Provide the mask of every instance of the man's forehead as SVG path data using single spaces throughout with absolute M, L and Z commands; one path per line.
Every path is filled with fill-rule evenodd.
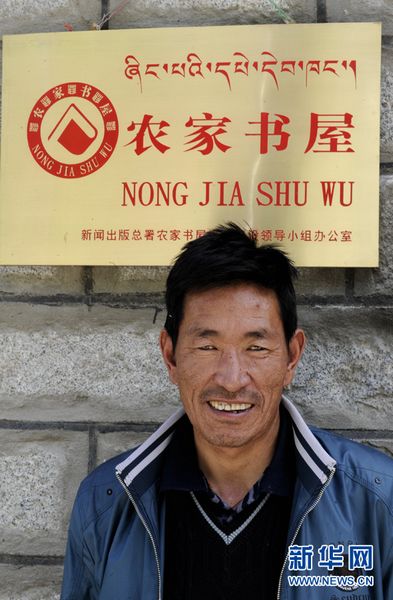
M 248 297 L 253 303 L 268 302 L 278 305 L 278 299 L 275 291 L 251 282 L 236 282 L 227 285 L 217 286 L 200 289 L 192 290 L 185 295 L 183 307 L 183 313 L 190 306 L 207 306 L 217 304 L 224 300 L 227 302 L 242 295 L 243 302 Z
M 188 335 L 196 337 L 216 337 L 221 335 L 223 331 L 219 328 L 209 327 L 202 326 L 204 325 L 197 322 L 191 322 L 185 331 Z M 269 329 L 265 327 L 261 326 L 259 327 L 254 327 L 251 329 L 246 328 L 241 333 L 244 338 L 257 339 L 263 339 L 269 335 Z
M 273 290 L 262 288 L 256 285 L 246 283 L 195 291 L 188 294 L 185 299 L 183 310 L 183 325 L 186 325 L 187 331 L 194 333 L 204 329 L 216 329 L 215 325 L 217 321 L 228 320 L 231 325 L 232 320 L 238 322 L 243 321 L 246 329 L 250 331 L 260 331 L 262 335 L 266 325 L 265 321 L 278 317 L 281 322 L 280 310 L 276 294 Z

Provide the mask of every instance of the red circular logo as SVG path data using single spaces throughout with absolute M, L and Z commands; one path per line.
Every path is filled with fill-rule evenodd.
M 33 157 L 39 166 L 49 173 L 58 177 L 70 179 L 90 175 L 102 167 L 108 160 L 114 151 L 118 137 L 118 119 L 114 106 L 106 95 L 93 85 L 79 82 L 67 82 L 54 87 L 41 96 L 34 106 L 29 117 L 27 128 L 28 144 Z

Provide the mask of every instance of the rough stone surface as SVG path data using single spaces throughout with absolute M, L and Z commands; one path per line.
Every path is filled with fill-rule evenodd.
M 316 20 L 316 3 L 312 0 L 277 0 L 273 3 L 269 0 L 163 0 L 159 2 L 155 0 L 136 0 L 127 4 L 124 8 L 110 19 L 110 29 L 123 28 L 210 25 L 268 23 L 282 23 L 286 17 L 294 22 L 312 22 Z M 111 10 L 120 4 L 116 0 L 111 0 Z
M 69 514 L 79 481 L 87 474 L 88 452 L 88 433 L 52 431 L 24 431 L 2 430 L 0 448 L 0 476 L 2 491 L 2 499 L 0 507 L 0 553 L 62 555 L 64 551 Z
M 99 22 L 101 11 L 101 0 L 1 0 L 0 5 L 0 34 L 29 33 L 55 31 L 66 31 L 65 25 L 69 24 L 75 30 L 87 30 L 92 28 L 93 23 Z
M 163 319 L 163 313 L 159 314 L 154 324 L 155 311 L 145 309 L 127 310 L 94 306 L 91 310 L 81 305 L 64 307 L 48 307 L 35 305 L 3 303 L 0 318 L 0 419 L 57 420 L 76 421 L 81 420 L 126 421 L 141 420 L 158 421 L 170 414 L 176 404 L 174 389 L 167 379 L 158 348 L 158 338 Z
M 168 381 L 158 350 L 158 335 L 162 322 L 153 324 L 153 311 L 114 309 L 95 307 L 90 311 L 82 307 L 55 308 L 8 305 L 3 307 L 0 319 L 0 382 L 1 419 L 39 419 L 77 421 L 161 421 L 178 406 L 176 390 Z M 392 341 L 392 310 L 337 307 L 301 308 L 298 320 L 309 335 L 309 344 L 291 394 L 316 424 L 348 428 L 393 428 L 392 409 L 393 386 L 391 353 Z
M 168 267 L 97 267 L 93 268 L 94 293 L 128 294 L 135 293 L 164 293 L 166 280 L 169 269 Z M 329 268 L 301 268 L 296 286 L 297 294 L 301 296 L 343 296 L 345 292 L 345 270 Z
M 360 439 L 361 442 L 373 448 L 381 451 L 393 458 L 393 439 L 382 439 L 374 438 L 372 439 Z
M 393 113 L 393 43 L 388 44 L 386 42 L 383 46 L 382 59 L 381 86 L 381 162 L 393 162 L 393 121 L 392 117 Z
M 82 269 L 78 267 L 27 266 L 0 266 L 0 294 L 35 295 L 78 294 L 83 294 L 82 275 Z
M 327 16 L 329 22 L 371 22 L 382 21 L 382 33 L 390 36 L 393 32 L 393 5 L 391 0 L 326 0 Z
M 143 267 L 133 266 L 128 267 L 96 267 L 93 269 L 94 289 L 94 293 L 110 293 L 114 294 L 131 293 L 152 293 L 163 292 L 168 272 L 168 267 L 159 267 L 147 266 Z
M 300 324 L 304 326 L 308 337 L 308 345 L 292 387 L 287 396 L 296 402 L 307 421 L 318 426 L 339 429 L 393 429 L 393 367 L 391 357 L 391 351 L 393 340 L 393 309 L 378 309 L 336 307 L 300 309 Z
M 304 268 L 299 268 L 299 276 L 295 285 L 296 291 L 298 297 L 304 296 L 306 297 L 315 296 L 330 297 L 328 296 L 342 297 L 345 293 L 345 269 L 341 268 Z
M 59 566 L 17 566 L 0 564 L 0 600 L 59 600 L 63 569 Z
M 380 263 L 378 268 L 370 269 L 357 269 L 355 272 L 355 287 L 354 291 L 356 296 L 365 296 L 382 295 L 391 297 L 393 286 L 393 243 L 391 233 L 391 225 L 393 221 L 393 176 L 385 176 L 381 178 L 381 195 L 380 218 Z
M 103 433 L 99 434 L 97 441 L 97 465 L 117 455 L 142 443 L 152 433 L 146 432 L 139 432 L 123 431 L 121 432 L 117 432 Z

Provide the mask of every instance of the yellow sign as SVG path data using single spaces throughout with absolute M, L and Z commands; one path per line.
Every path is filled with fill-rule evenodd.
M 376 266 L 378 257 L 379 104 L 380 24 L 267 25 L 35 34 L 4 37 L 3 102 L 0 215 L 0 264 L 147 265 L 168 264 L 186 241 L 196 238 L 214 225 L 232 220 L 250 228 L 259 242 L 275 243 L 287 251 L 299 266 Z

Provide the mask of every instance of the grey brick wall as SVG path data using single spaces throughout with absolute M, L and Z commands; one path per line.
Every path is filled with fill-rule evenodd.
M 0 600 L 53 600 L 58 598 L 68 518 L 78 482 L 96 464 L 143 440 L 177 405 L 176 393 L 164 374 L 156 340 L 164 319 L 162 295 L 167 268 L 159 267 L 0 267 L 0 479 L 2 483 L 2 500 L 0 508 Z M 392 381 L 393 281 L 393 244 L 391 234 L 393 222 L 393 1 L 387 0 L 276 0 L 276 4 L 293 22 L 383 21 L 383 44 L 381 138 L 381 234 L 380 267 L 376 269 L 302 269 L 298 285 L 301 323 L 308 334 L 309 344 L 290 395 L 311 423 L 330 428 L 393 455 L 393 385 Z M 282 16 L 269 0 L 132 0 L 106 25 L 115 28 L 282 22 Z M 1 0 L 0 5 L 0 33 L 63 31 L 65 23 L 77 30 L 91 29 L 104 13 L 118 5 L 121 0 Z

